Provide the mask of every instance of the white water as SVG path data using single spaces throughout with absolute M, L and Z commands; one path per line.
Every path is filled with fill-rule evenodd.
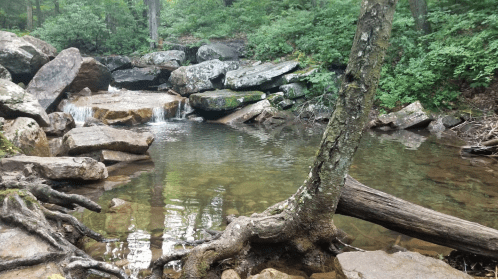
M 166 112 L 163 107 L 154 107 L 153 110 L 151 122 L 154 123 L 161 123 L 166 122 L 166 118 L 165 116 Z
M 179 101 L 177 110 L 173 119 L 185 119 L 187 115 L 193 112 L 193 111 L 192 107 L 188 104 L 188 99 L 186 99 L 185 102 Z M 153 124 L 163 123 L 167 121 L 167 113 L 164 109 L 163 107 L 154 107 L 153 110 L 152 117 L 150 122 Z
M 89 117 L 93 117 L 93 109 L 90 107 L 78 107 L 73 104 L 69 103 L 67 103 L 63 108 L 63 112 L 70 113 L 77 124 L 81 124 L 85 122 L 85 120 Z
M 185 119 L 187 115 L 193 112 L 193 108 L 191 107 L 189 103 L 189 99 L 185 99 L 185 102 L 183 102 L 179 101 L 178 108 L 176 112 L 175 118 L 178 119 Z

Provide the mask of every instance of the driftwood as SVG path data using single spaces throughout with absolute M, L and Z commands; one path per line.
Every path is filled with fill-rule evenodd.
M 422 207 L 377 190 L 368 187 L 348 176 L 340 198 L 336 213 L 365 220 L 395 231 L 430 242 L 459 250 L 490 257 L 498 258 L 498 230 Z

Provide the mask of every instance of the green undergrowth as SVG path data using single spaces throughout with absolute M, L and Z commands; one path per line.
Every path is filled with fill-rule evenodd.
M 2 132 L 0 132 L 0 159 L 4 157 L 9 155 L 13 155 L 21 151 L 20 150 L 20 149 L 15 146 L 4 136 Z

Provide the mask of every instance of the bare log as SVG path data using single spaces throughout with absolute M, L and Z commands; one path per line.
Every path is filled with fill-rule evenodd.
M 107 273 L 115 276 L 121 279 L 127 279 L 129 278 L 123 270 L 111 264 L 94 260 L 87 258 L 83 258 L 73 257 L 72 260 L 74 260 L 65 267 L 65 270 L 69 272 L 76 269 L 81 269 L 85 270 L 92 269 Z
M 498 230 L 422 207 L 377 190 L 368 187 L 348 176 L 340 198 L 336 213 L 365 220 L 395 231 L 433 243 L 463 251 L 491 257 L 498 258 Z

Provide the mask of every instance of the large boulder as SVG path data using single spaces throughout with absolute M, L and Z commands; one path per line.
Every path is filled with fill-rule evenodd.
M 8 69 L 15 83 L 21 82 L 28 83 L 40 68 L 49 61 L 49 57 L 36 47 L 30 43 L 18 37 L 13 33 L 0 31 L 0 62 L 4 67 Z
M 164 51 L 149 53 L 141 57 L 139 61 L 139 65 L 158 66 L 168 68 L 172 70 L 175 70 L 185 63 L 186 59 L 185 52 L 178 50 L 170 50 L 168 51 Z
M 22 150 L 24 154 L 34 156 L 49 157 L 51 154 L 50 149 L 46 135 L 37 123 L 33 118 L 20 117 L 16 119 L 8 121 L 4 124 L 4 136 L 16 146 Z
M 112 75 L 108 68 L 93 58 L 88 57 L 83 59 L 80 69 L 76 77 L 73 81 L 70 86 L 69 91 L 74 92 L 79 92 L 85 88 L 89 88 L 93 92 L 103 91 L 107 91 L 112 80 Z
M 285 98 L 292 99 L 294 99 L 305 96 L 305 95 L 307 88 L 306 84 L 303 82 L 295 82 L 297 83 L 292 83 L 283 85 L 278 88 L 284 93 Z
M 379 116 L 375 123 L 375 127 L 388 126 L 395 129 L 406 129 L 427 126 L 434 118 L 431 114 L 427 113 L 419 101 L 416 101 L 399 111 Z
M 229 111 L 237 108 L 245 104 L 256 102 L 266 98 L 266 94 L 262 92 L 258 91 L 244 91 L 238 92 L 227 89 L 222 90 L 209 91 L 202 93 L 197 93 L 190 95 L 189 99 L 190 105 L 194 108 L 200 109 L 204 111 L 214 111 L 218 112 L 225 111 Z
M 266 63 L 255 66 L 243 68 L 236 70 L 227 72 L 225 80 L 225 87 L 233 89 L 237 89 L 253 87 L 260 86 L 265 86 L 265 84 L 271 84 L 276 82 L 283 75 L 295 69 L 299 66 L 299 63 L 294 61 L 287 61 L 278 64 Z M 275 83 L 276 86 L 280 85 L 279 83 Z
M 50 44 L 46 42 L 35 37 L 29 36 L 30 35 L 25 35 L 21 38 L 29 43 L 30 43 L 36 47 L 49 57 L 49 59 L 54 59 L 57 55 L 58 54 L 57 49 Z
M 4 80 L 12 81 L 12 77 L 9 71 L 4 67 L 0 64 L 0 79 L 6 79 Z
M 122 70 L 113 71 L 112 76 L 114 80 L 112 84 L 116 87 L 120 88 L 124 88 L 132 90 L 146 90 L 150 89 L 155 88 L 163 82 L 168 77 L 166 73 L 162 71 L 159 67 L 146 67 L 142 68 L 137 68 Z
M 249 105 L 228 115 L 217 120 L 218 123 L 227 124 L 238 124 L 243 123 L 252 119 L 262 113 L 266 108 L 270 108 L 272 106 L 268 100 L 263 100 L 253 104 Z
M 470 279 L 474 277 L 457 270 L 440 260 L 424 256 L 415 252 L 400 252 L 389 254 L 383 251 L 368 251 L 366 252 L 349 252 L 338 254 L 334 262 L 338 278 L 343 279 L 354 279 L 363 278 L 374 279 L 397 278 L 415 278 L 438 279 Z
M 57 137 L 62 136 L 67 132 L 72 129 L 76 127 L 76 126 L 75 122 L 73 118 L 70 114 L 62 112 L 55 112 L 50 114 L 49 115 L 50 123 L 50 127 L 44 127 L 43 129 L 45 132 L 47 136 L 53 136 Z
M 201 63 L 189 66 L 184 66 L 172 72 L 169 81 L 171 83 L 174 90 L 184 96 L 195 93 L 222 87 L 222 79 L 227 72 L 238 68 L 238 63 L 233 61 L 223 62 L 216 59 L 214 60 L 206 61 Z
M 0 78 L 0 116 L 9 119 L 13 119 L 19 117 L 27 117 L 32 118 L 37 121 L 38 124 L 43 127 L 49 126 L 50 121 L 48 116 L 45 111 L 38 102 L 36 98 L 14 83 Z
M 78 157 L 49 157 L 51 158 L 32 156 L 17 156 L 15 157 L 2 159 L 0 162 L 0 170 L 7 172 L 22 171 L 26 165 L 32 165 L 34 170 L 42 177 L 53 180 L 100 180 L 108 177 L 108 173 L 104 164 L 90 158 Z
M 119 151 L 136 154 L 144 154 L 155 139 L 151 133 L 138 133 L 127 130 L 117 129 L 106 126 L 93 126 L 91 127 L 83 127 L 73 129 L 64 135 L 63 140 L 63 147 L 65 151 L 65 154 L 76 155 L 105 149 Z
M 41 105 L 47 112 L 51 112 L 55 110 L 60 102 L 64 97 L 64 93 L 69 89 L 69 87 L 76 77 L 80 70 L 82 62 L 82 58 L 78 49 L 74 48 L 70 48 L 65 50 L 64 50 L 53 60 L 42 67 L 36 74 L 32 81 L 28 85 L 27 92 L 34 95 L 38 100 Z
M 218 43 L 214 43 L 210 44 L 204 45 L 198 49 L 196 57 L 197 57 L 197 62 L 202 62 L 215 59 L 218 59 L 222 61 L 235 60 L 239 60 L 239 54 L 237 50 L 224 44 Z
M 198 63 L 196 56 L 197 52 L 200 47 L 199 42 L 196 44 L 189 44 L 187 45 L 170 42 L 164 42 L 163 45 L 166 48 L 172 50 L 177 50 L 182 51 L 185 53 L 186 59 L 192 63 Z M 201 45 L 207 44 L 200 41 Z
M 130 58 L 126 56 L 108 56 L 106 57 L 95 57 L 96 60 L 107 67 L 111 72 L 118 70 L 131 69 L 132 67 L 132 62 Z

